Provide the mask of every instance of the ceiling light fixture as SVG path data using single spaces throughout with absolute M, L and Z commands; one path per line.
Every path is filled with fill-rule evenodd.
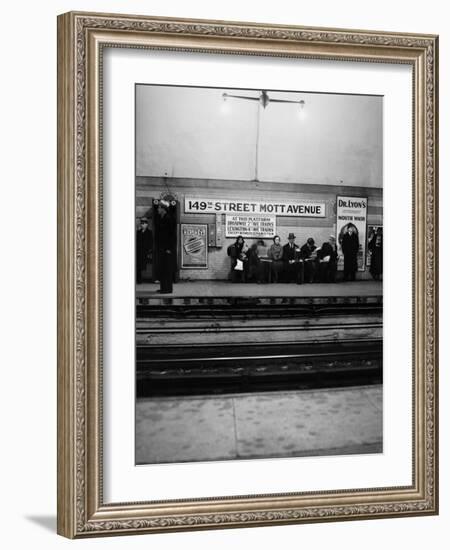
M 298 104 L 300 107 L 300 109 L 303 109 L 305 105 L 305 100 L 296 100 L 276 99 L 270 98 L 266 90 L 262 90 L 259 96 L 257 97 L 239 95 L 231 94 L 224 92 L 222 96 L 225 102 L 229 98 L 234 99 L 238 99 L 252 101 L 258 101 L 264 109 L 271 103 L 289 103 Z

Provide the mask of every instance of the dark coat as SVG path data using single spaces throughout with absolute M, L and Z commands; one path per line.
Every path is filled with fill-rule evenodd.
M 283 246 L 283 257 L 285 276 L 287 282 L 295 282 L 300 284 L 303 283 L 304 275 L 304 266 L 303 262 L 300 262 L 300 248 L 294 244 L 292 248 L 289 242 Z M 296 263 L 289 263 L 292 259 Z
M 378 236 L 378 243 L 377 240 L 377 235 L 375 234 L 368 243 L 368 247 L 371 252 L 371 257 L 370 272 L 375 278 L 382 274 L 383 270 L 383 243 L 382 236 Z
M 172 216 L 168 213 L 161 217 L 159 214 L 155 224 L 156 236 L 156 245 L 158 254 L 158 258 L 160 287 L 161 292 L 167 293 L 172 292 L 172 287 L 174 275 L 176 267 L 176 251 L 177 237 L 176 228 L 177 230 L 176 222 Z
M 151 230 L 147 228 L 144 232 L 140 228 L 136 234 L 136 282 L 141 284 L 142 280 L 142 272 L 147 268 L 147 264 L 153 261 L 153 235 Z
M 332 245 L 329 241 L 323 243 L 320 249 L 317 253 L 317 269 L 319 273 L 319 280 L 324 283 L 334 283 L 336 279 L 337 263 L 338 254 L 336 245 Z M 329 256 L 329 261 L 323 262 L 320 261 Z
M 306 259 L 310 258 L 313 252 L 317 247 L 314 244 L 311 248 L 306 242 L 300 249 L 300 256 L 302 259 Z
M 345 233 L 342 238 L 342 244 L 341 242 L 342 250 L 344 255 L 355 256 L 355 259 L 359 249 L 359 241 L 358 234 L 354 233 L 350 235 L 349 233 Z
M 283 255 L 282 257 L 283 261 L 287 263 L 291 260 L 296 260 L 300 259 L 300 250 L 298 246 L 294 244 L 292 248 L 289 242 L 287 244 L 283 246 Z
M 159 217 L 156 224 L 156 245 L 159 251 L 165 251 L 170 250 L 170 252 L 174 254 L 176 251 L 176 223 L 170 214 L 167 214 L 162 217 Z
M 144 230 L 146 231 L 138 230 L 136 234 L 136 251 L 138 263 L 140 264 L 144 263 L 148 260 L 153 248 L 153 232 L 149 229 Z
M 318 252 L 316 257 L 320 260 L 326 257 L 326 256 L 330 256 L 330 262 L 336 262 L 338 254 L 337 255 L 337 250 L 336 246 L 333 247 L 330 242 L 326 242 L 322 244 L 321 248 Z
M 236 241 L 235 243 L 231 244 L 228 249 L 228 255 L 230 256 L 231 260 L 231 266 L 233 270 L 236 265 L 237 261 L 237 259 L 245 259 L 241 256 L 243 256 L 244 243 L 240 244 L 239 245 Z
M 355 275 L 354 275 L 357 270 L 357 256 L 359 248 L 359 239 L 356 233 L 351 234 L 345 233 L 342 238 L 342 244 L 341 242 L 342 249 L 344 256 L 344 279 L 346 279 L 350 276 L 351 280 L 354 280 Z

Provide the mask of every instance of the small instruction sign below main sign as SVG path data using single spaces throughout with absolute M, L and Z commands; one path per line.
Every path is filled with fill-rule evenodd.
M 275 236 L 276 232 L 276 216 L 236 215 L 225 215 L 226 237 L 236 237 L 240 235 L 244 237 L 263 238 L 270 238 Z

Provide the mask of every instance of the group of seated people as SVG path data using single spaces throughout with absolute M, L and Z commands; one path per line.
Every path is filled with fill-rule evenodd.
M 242 236 L 238 236 L 233 244 L 228 247 L 228 254 L 231 259 L 231 268 L 230 277 L 232 282 L 276 283 L 280 282 L 300 284 L 318 282 L 335 282 L 336 277 L 338 254 L 334 236 L 330 236 L 328 241 L 323 243 L 321 247 L 316 247 L 314 239 L 310 237 L 300 248 L 295 242 L 296 237 L 293 233 L 289 233 L 287 244 L 282 245 L 279 235 L 273 237 L 273 243 L 268 247 L 262 239 L 257 241 L 248 248 Z

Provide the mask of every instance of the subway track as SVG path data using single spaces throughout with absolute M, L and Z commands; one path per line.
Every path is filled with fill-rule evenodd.
M 357 385 L 378 384 L 382 383 L 382 298 L 378 296 L 360 297 L 314 297 L 215 298 L 139 299 L 136 306 L 136 388 L 138 397 L 213 394 L 328 388 Z
M 214 394 L 271 391 L 286 389 L 292 390 L 374 384 L 380 384 L 382 380 L 382 341 L 378 339 L 340 342 L 297 343 L 278 345 L 213 346 L 209 345 L 190 347 L 179 346 L 166 349 L 141 346 L 137 349 L 137 397 L 172 395 Z

